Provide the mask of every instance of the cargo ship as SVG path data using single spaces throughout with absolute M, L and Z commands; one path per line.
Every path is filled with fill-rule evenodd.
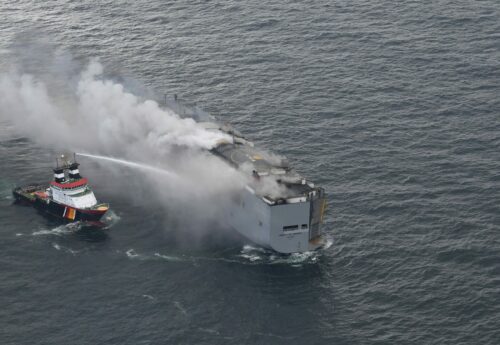
M 286 157 L 273 154 L 255 147 L 254 143 L 247 139 L 238 131 L 228 124 L 222 123 L 208 113 L 196 107 L 187 107 L 175 99 L 175 103 L 168 105 L 178 114 L 182 117 L 190 117 L 206 130 L 226 133 L 232 139 L 219 141 L 210 152 L 234 168 L 249 176 L 249 182 L 240 193 L 231 196 L 232 201 L 225 218 L 228 225 L 253 242 L 263 247 L 270 248 L 279 253 L 294 253 L 315 250 L 325 246 L 328 242 L 322 229 L 327 203 L 325 190 L 308 180 L 291 167 Z
M 32 206 L 41 211 L 47 214 L 68 222 L 84 221 L 91 222 L 98 222 L 109 209 L 108 203 L 99 203 L 96 198 L 88 182 L 87 178 L 83 178 L 80 174 L 79 169 L 79 164 L 76 160 L 75 155 L 63 154 L 56 158 L 56 166 L 53 170 L 55 179 L 48 184 L 31 184 L 26 186 L 18 187 L 13 190 L 13 195 L 16 202 Z

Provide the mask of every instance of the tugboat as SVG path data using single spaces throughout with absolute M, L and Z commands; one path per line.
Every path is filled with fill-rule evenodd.
M 13 194 L 17 202 L 31 205 L 43 212 L 69 222 L 83 221 L 98 222 L 101 218 L 109 209 L 109 204 L 98 202 L 86 178 L 81 177 L 79 170 L 79 166 L 74 153 L 72 158 L 64 154 L 56 158 L 56 167 L 53 169 L 54 173 L 54 180 L 48 185 L 41 185 L 35 184 L 14 188 Z

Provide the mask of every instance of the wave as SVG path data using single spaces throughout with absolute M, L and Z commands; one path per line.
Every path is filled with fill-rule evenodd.
M 300 253 L 284 254 L 280 254 L 268 249 L 251 245 L 245 245 L 238 253 L 226 256 L 211 256 L 189 255 L 175 255 L 156 252 L 152 254 L 145 253 L 139 253 L 134 249 L 128 249 L 125 253 L 129 259 L 144 260 L 163 260 L 169 262 L 186 262 L 194 264 L 205 261 L 216 261 L 234 264 L 251 265 L 288 265 L 296 267 L 306 264 L 315 264 L 323 254 L 322 250 L 316 251 L 312 251 Z M 330 241 L 325 248 L 330 247 L 333 241 Z
M 76 231 L 80 230 L 82 227 L 82 223 L 78 222 L 74 222 L 76 223 L 71 223 L 60 225 L 54 228 L 50 229 L 43 229 L 36 231 L 32 233 L 33 236 L 48 235 L 62 236 L 63 235 L 73 233 Z
M 111 209 L 109 210 L 108 210 L 101 220 L 101 222 L 105 224 L 105 229 L 108 229 L 112 227 L 118 223 L 121 219 L 122 218 Z
M 47 235 L 51 235 L 60 236 L 77 232 L 81 230 L 89 227 L 88 223 L 78 221 L 74 222 L 60 225 L 50 229 L 41 229 L 33 232 L 32 235 L 34 236 Z M 101 229 L 108 229 L 112 227 L 122 219 L 110 209 L 103 218 L 104 227 Z M 93 225 L 89 226 L 93 228 Z
M 57 250 L 59 251 L 63 251 L 69 253 L 73 255 L 76 255 L 79 251 L 74 250 L 70 248 L 66 247 L 54 242 L 53 244 L 52 242 L 52 247 Z
M 287 254 L 281 254 L 271 250 L 260 247 L 249 245 L 245 245 L 238 256 L 248 263 L 255 264 L 277 265 L 279 264 L 295 266 L 300 266 L 303 264 L 312 264 L 316 263 L 322 254 L 321 250 Z

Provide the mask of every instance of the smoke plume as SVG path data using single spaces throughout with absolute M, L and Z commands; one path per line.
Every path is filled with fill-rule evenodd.
M 103 76 L 103 67 L 97 60 L 93 60 L 76 77 L 58 78 L 57 84 L 38 75 L 20 72 L 18 68 L 12 68 L 8 71 L 0 74 L 0 119 L 12 124 L 16 132 L 44 147 L 96 154 L 123 159 L 169 171 L 175 178 L 145 170 L 124 172 L 124 166 L 114 166 L 109 163 L 100 163 L 114 179 L 112 183 L 120 190 L 128 190 L 123 195 L 135 200 L 141 198 L 140 202 L 160 204 L 168 211 L 196 223 L 195 228 L 207 220 L 217 218 L 220 211 L 227 207 L 228 195 L 242 188 L 247 180 L 241 174 L 207 152 L 219 141 L 232 141 L 231 137 L 219 131 L 206 130 L 192 119 L 180 117 L 171 110 L 160 107 L 157 102 L 141 98 L 127 91 L 124 86 Z
M 142 100 L 130 93 L 126 92 L 123 86 L 110 80 L 101 79 L 104 67 L 94 59 L 82 73 L 74 94 L 74 99 L 58 99 L 48 89 L 44 82 L 31 75 L 14 73 L 3 74 L 0 78 L 0 110 L 2 117 L 7 118 L 13 122 L 18 130 L 39 143 L 50 146 L 59 145 L 68 145 L 75 148 L 131 155 L 129 151 L 151 152 L 157 155 L 166 154 L 176 146 L 207 149 L 212 147 L 220 140 L 230 140 L 230 137 L 220 132 L 210 132 L 202 128 L 193 119 L 183 119 L 170 110 L 160 108 L 157 102 L 150 100 Z M 33 128 L 37 128 L 36 134 L 33 133 Z

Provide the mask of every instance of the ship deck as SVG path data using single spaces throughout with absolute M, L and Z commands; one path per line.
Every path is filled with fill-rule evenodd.
M 279 201 L 279 199 L 285 199 L 303 197 L 307 197 L 310 193 L 322 189 L 316 187 L 293 169 L 289 164 L 286 158 L 255 148 L 253 143 L 245 138 L 241 133 L 228 124 L 219 123 L 215 117 L 197 107 L 190 107 L 176 101 L 168 105 L 182 117 L 194 119 L 197 123 L 206 129 L 212 131 L 220 131 L 227 134 L 232 137 L 232 142 L 221 142 L 210 151 L 221 158 L 234 167 L 255 178 L 254 183 L 249 185 L 259 195 L 273 201 Z M 279 193 L 271 195 L 265 192 L 264 188 L 259 188 L 258 180 L 263 181 L 267 180 L 272 183 L 276 182 L 278 185 Z
M 222 158 L 233 166 L 246 173 L 253 176 L 255 180 L 253 185 L 258 185 L 259 180 L 268 180 L 275 181 L 279 186 L 279 193 L 272 196 L 264 194 L 262 195 L 272 199 L 301 197 L 307 195 L 314 190 L 314 185 L 309 182 L 289 166 L 288 162 L 285 158 L 269 154 L 264 151 L 259 150 L 250 145 L 244 143 L 236 142 L 234 143 L 223 143 L 212 149 L 212 152 Z

